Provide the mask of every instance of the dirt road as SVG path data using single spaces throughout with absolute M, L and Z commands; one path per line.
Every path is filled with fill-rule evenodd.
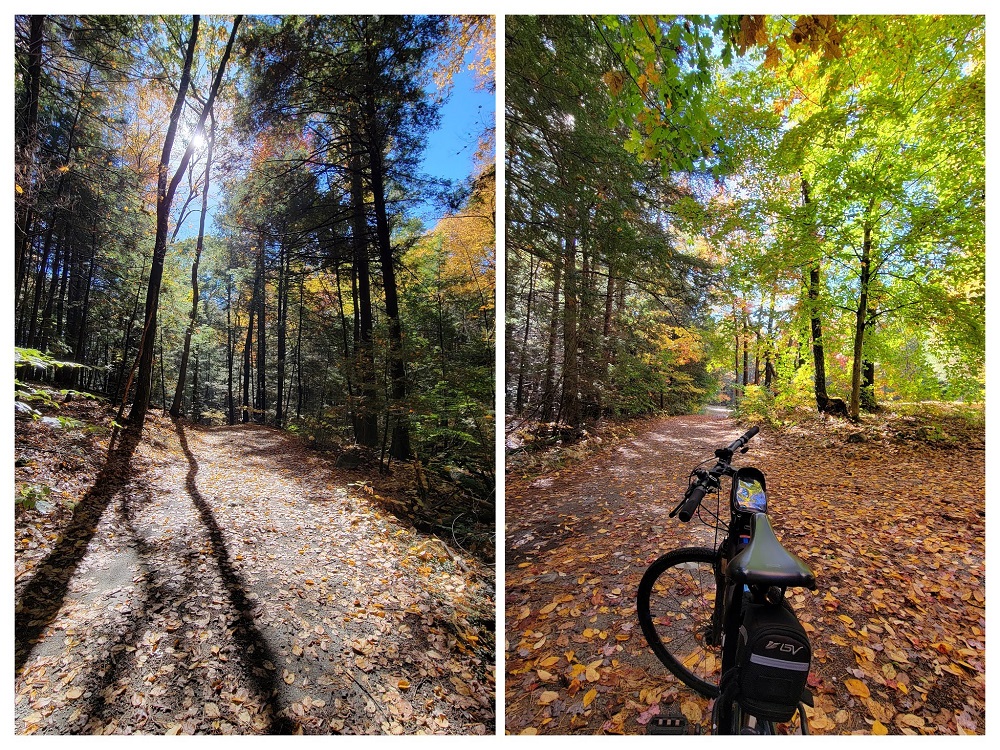
M 458 558 L 433 537 L 419 533 L 380 508 L 371 493 L 285 433 L 264 427 L 200 428 L 161 420 L 150 426 L 129 465 L 103 474 L 96 492 L 78 507 L 73 522 L 47 557 L 19 564 L 15 731 L 29 733 L 342 733 L 493 732 L 493 573 L 472 559 Z
M 780 432 L 764 428 L 738 463 L 759 465 L 767 474 L 772 521 L 781 541 L 818 571 L 819 592 L 794 592 L 791 599 L 815 646 L 810 684 L 817 699 L 810 723 L 817 734 L 884 731 L 895 733 L 973 733 L 984 731 L 985 552 L 984 455 L 981 445 L 941 447 L 905 436 L 886 417 L 861 428 L 840 421 L 818 422 Z M 746 428 L 721 413 L 659 419 L 641 434 L 559 472 L 523 480 L 508 475 L 506 509 L 506 731 L 513 733 L 642 733 L 653 715 L 681 710 L 690 717 L 707 719 L 708 704 L 682 685 L 652 656 L 635 620 L 635 592 L 644 569 L 663 552 L 682 546 L 714 544 L 715 530 L 694 521 L 685 525 L 667 515 L 682 497 L 689 470 Z

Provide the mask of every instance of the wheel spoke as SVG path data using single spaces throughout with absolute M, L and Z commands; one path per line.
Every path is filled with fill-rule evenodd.
M 715 552 L 707 548 L 692 548 L 674 551 L 660 558 L 647 570 L 640 585 L 638 601 L 639 620 L 647 640 L 656 655 L 682 682 L 708 697 L 716 695 L 718 691 L 719 667 L 718 648 L 710 644 L 718 640 L 712 637 L 712 619 L 716 597 L 714 568 Z

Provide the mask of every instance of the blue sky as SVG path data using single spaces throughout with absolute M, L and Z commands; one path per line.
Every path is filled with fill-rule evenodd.
M 451 96 L 440 108 L 440 128 L 429 134 L 421 168 L 428 176 L 446 179 L 458 183 L 470 176 L 474 165 L 473 159 L 480 135 L 486 127 L 495 125 L 495 94 L 475 89 L 474 75 L 464 67 L 454 78 Z M 423 222 L 429 230 L 442 215 L 443 209 L 431 200 L 417 205 L 415 213 Z M 196 209 L 187 219 L 178 234 L 178 240 L 196 237 L 198 229 L 198 212 Z M 211 234 L 217 230 L 213 226 L 214 215 L 218 207 L 218 182 L 214 181 L 211 193 L 206 233 Z M 178 142 L 177 152 L 182 151 L 183 145 Z M 175 209 L 181 204 L 175 201 Z
M 473 74 L 464 68 L 455 78 L 452 96 L 441 108 L 441 123 L 439 129 L 429 135 L 422 165 L 423 170 L 429 175 L 459 182 L 469 176 L 473 167 L 473 156 L 476 150 L 480 133 L 488 126 L 494 126 L 495 104 L 495 95 L 485 91 L 475 91 Z M 432 226 L 440 215 L 440 209 L 429 206 L 417 212 L 428 227 Z

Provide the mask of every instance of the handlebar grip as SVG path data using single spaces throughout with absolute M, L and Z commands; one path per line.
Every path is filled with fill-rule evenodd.
M 688 522 L 700 504 L 706 493 L 706 489 L 699 484 L 694 486 L 686 497 L 679 511 L 678 516 L 682 522 Z
M 731 454 L 733 454 L 740 450 L 749 440 L 759 433 L 759 426 L 753 426 L 739 438 L 728 446 L 726 450 Z

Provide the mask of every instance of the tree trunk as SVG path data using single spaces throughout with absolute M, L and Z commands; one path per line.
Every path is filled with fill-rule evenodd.
M 755 346 L 754 357 L 754 372 L 753 383 L 756 387 L 760 385 L 760 352 L 761 346 L 759 329 L 754 332 L 754 342 Z
M 232 248 L 230 248 L 230 262 L 226 277 L 227 308 L 226 312 L 227 316 L 227 408 L 228 424 L 233 426 L 236 422 L 236 415 L 234 397 L 234 374 L 235 342 L 233 333 L 232 312 L 232 288 L 233 284 L 232 273 Z
M 398 297 L 390 232 L 386 207 L 383 165 L 383 138 L 376 108 L 373 91 L 369 90 L 365 99 L 367 127 L 369 138 L 369 152 L 371 185 L 375 209 L 377 242 L 379 250 L 385 305 L 389 331 L 389 349 L 388 354 L 392 409 L 395 413 L 390 450 L 391 458 L 408 459 L 411 452 L 410 445 L 408 411 L 405 402 L 407 394 L 401 323 L 399 316 Z M 369 52 L 369 70 L 374 70 L 374 60 Z
M 746 387 L 750 382 L 749 377 L 749 332 L 745 317 L 743 318 L 743 331 L 742 340 L 743 344 L 742 355 L 742 380 L 743 392 L 745 395 Z
M 302 347 L 303 313 L 304 303 L 303 299 L 304 279 L 304 274 L 300 274 L 299 282 L 298 311 L 298 322 L 296 334 L 296 388 L 297 392 L 296 407 L 296 418 L 300 420 L 303 406 L 302 371 Z M 339 262 L 338 266 L 338 298 L 340 306 L 340 310 L 342 321 L 344 316 L 342 294 L 339 288 Z M 345 330 L 344 349 L 344 361 L 347 362 L 349 357 L 347 346 L 346 332 Z M 349 392 L 352 396 L 350 367 L 347 367 L 347 379 Z
M 579 404 L 579 394 L 580 378 L 578 352 L 579 344 L 579 289 L 576 262 L 576 237 L 567 237 L 564 274 L 565 278 L 563 321 L 563 385 L 560 409 L 560 421 L 574 428 L 579 427 L 580 421 Z
M 737 402 L 740 395 L 741 363 L 741 337 L 737 325 L 737 317 L 734 311 L 734 348 L 735 354 L 733 390 L 733 403 Z
M 201 397 L 199 388 L 200 352 L 200 348 L 196 346 L 194 354 L 194 364 L 191 387 L 191 418 L 196 423 L 200 422 L 201 408 Z
M 243 354 L 242 393 L 242 409 L 241 422 L 245 424 L 249 423 L 251 415 L 251 402 L 250 387 L 252 347 L 252 342 L 254 323 L 255 305 L 253 299 L 249 305 L 247 331 Z
M 860 408 L 871 413 L 879 410 L 879 406 L 875 394 L 875 363 L 868 360 L 864 360 L 862 370 L 862 380 L 860 398 Z
M 55 298 L 55 310 L 50 312 L 50 318 L 54 317 L 54 322 L 50 321 L 49 325 L 54 328 L 53 335 L 58 340 L 64 340 L 65 327 L 66 297 L 71 270 L 77 262 L 76 241 L 70 241 L 64 246 L 58 292 Z
M 556 259 L 553 271 L 553 288 L 545 362 L 545 374 L 542 392 L 541 422 L 547 423 L 552 420 L 555 397 L 555 351 L 558 338 L 558 324 L 560 317 L 560 298 L 562 274 L 562 257 Z
M 215 134 L 215 122 L 214 113 L 210 113 L 211 121 L 205 167 L 201 212 L 199 219 L 199 231 L 196 244 L 195 256 L 191 273 L 192 303 L 188 326 L 186 327 L 178 378 L 170 411 L 171 416 L 176 419 L 181 415 L 184 390 L 192 337 L 196 327 L 199 302 L 199 294 L 198 273 L 201 255 L 203 251 L 205 227 L 210 186 L 210 177 Z
M 266 270 L 265 261 L 266 245 L 262 236 L 260 254 L 258 262 L 258 277 L 256 287 L 257 342 L 257 356 L 255 364 L 257 385 L 255 403 L 255 421 L 260 424 L 265 424 L 267 407 L 266 392 Z
M 277 350 L 276 354 L 277 376 L 275 426 L 284 427 L 285 415 L 284 399 L 285 391 L 286 365 L 286 335 L 288 294 L 287 290 L 288 278 L 288 250 L 283 240 L 279 247 L 277 318 Z
M 880 408 L 877 401 L 875 390 L 875 362 L 864 358 L 862 369 L 862 378 L 860 398 L 860 408 L 869 412 L 877 412 Z M 867 312 L 866 331 L 866 339 L 868 334 L 874 327 L 877 316 L 877 309 L 871 305 L 871 300 L 869 294 L 869 308 Z
M 374 410 L 376 394 L 373 342 L 373 326 L 367 234 L 362 167 L 362 147 L 356 121 L 351 120 L 350 186 L 352 210 L 352 231 L 354 278 L 358 288 L 355 303 L 357 310 L 357 334 L 355 338 L 355 371 L 359 387 L 359 396 L 354 405 L 354 429 L 356 442 L 360 445 L 375 448 L 378 443 L 377 415 Z
M 772 388 L 772 385 L 775 373 L 773 359 L 775 353 L 776 347 L 773 341 L 774 333 L 775 305 L 775 290 L 773 286 L 770 291 L 765 346 L 765 359 L 764 386 L 769 392 Z
M 145 308 L 145 319 L 140 347 L 140 356 L 135 398 L 129 416 L 129 423 L 138 428 L 142 427 L 148 407 L 152 377 L 153 343 L 156 331 L 159 294 L 162 278 L 168 230 L 169 215 L 174 193 L 191 157 L 193 141 L 188 146 L 173 177 L 168 184 L 167 176 L 173 144 L 190 81 L 192 60 L 197 39 L 199 16 L 195 15 L 192 21 L 192 30 L 187 49 L 182 75 L 161 154 L 158 171 L 156 233 Z M 236 15 L 229 40 L 195 131 L 201 132 L 208 114 L 212 109 L 235 39 L 242 16 Z
M 529 254 L 529 282 L 526 306 L 525 323 L 521 343 L 521 350 L 518 365 L 518 376 L 515 397 L 514 413 L 518 415 L 522 413 L 524 401 L 524 383 L 530 338 L 531 316 L 534 299 L 536 265 L 534 256 Z
M 17 135 L 17 148 L 16 157 L 24 170 L 23 178 L 27 184 L 22 186 L 24 198 L 15 200 L 21 205 L 17 212 L 18 218 L 15 222 L 15 291 L 19 292 L 28 262 L 31 226 L 33 222 L 34 206 L 27 196 L 34 178 L 31 173 L 35 158 L 34 152 L 37 139 L 37 121 L 42 73 L 43 33 L 45 15 L 31 15 L 30 23 L 27 70 L 26 98 L 22 126 Z
M 76 318 L 76 340 L 74 348 L 74 360 L 82 365 L 85 361 L 85 353 L 89 315 L 90 294 L 92 286 L 96 257 L 96 249 L 97 235 L 94 233 L 82 303 Z M 84 372 L 84 368 L 78 368 L 81 379 Z
M 866 221 L 863 230 L 862 254 L 860 261 L 860 294 L 856 314 L 851 383 L 851 394 L 848 412 L 850 419 L 858 422 L 860 407 L 861 379 L 864 339 L 868 317 L 868 307 L 869 287 L 871 275 L 871 224 Z
M 825 411 L 829 400 L 826 390 L 825 361 L 822 333 L 822 323 L 819 308 L 819 301 L 821 284 L 820 279 L 820 262 L 818 258 L 809 268 L 808 297 L 814 367 L 814 390 L 818 411 Z M 810 204 L 809 183 L 803 178 L 801 186 L 804 205 Z
M 64 258 L 68 241 L 66 235 L 69 231 L 64 227 L 62 235 L 56 243 L 52 261 L 51 281 L 48 285 L 48 292 L 45 296 L 45 305 L 42 311 L 40 324 L 38 330 L 38 342 L 35 347 L 44 351 L 49 348 L 50 338 L 53 333 L 53 310 L 61 275 L 61 269 L 65 267 Z M 40 273 L 39 280 L 44 283 L 44 275 Z
M 173 195 L 179 173 L 175 174 L 172 182 L 168 184 L 168 171 L 173 144 L 189 83 L 200 18 L 194 15 L 181 80 L 172 110 L 158 168 L 156 233 L 145 306 L 145 318 L 141 340 L 136 391 L 128 422 L 137 427 L 142 427 L 149 404 L 152 379 L 153 347 L 156 332 L 159 292 L 162 280 L 170 207 Z M 182 163 L 186 169 L 186 160 Z
M 121 397 L 123 405 L 128 395 L 128 388 L 122 393 L 123 378 L 129 353 L 129 348 L 134 326 L 134 322 L 138 315 L 143 282 L 145 274 L 145 261 L 138 280 L 133 306 L 122 338 L 121 351 L 121 363 L 117 370 L 113 398 L 116 402 Z
M 605 378 L 607 378 L 608 372 L 608 366 L 611 360 L 612 345 L 611 336 L 615 290 L 615 279 L 609 266 L 609 270 L 605 298 L 605 306 L 602 330 L 603 349 L 602 372 Z

